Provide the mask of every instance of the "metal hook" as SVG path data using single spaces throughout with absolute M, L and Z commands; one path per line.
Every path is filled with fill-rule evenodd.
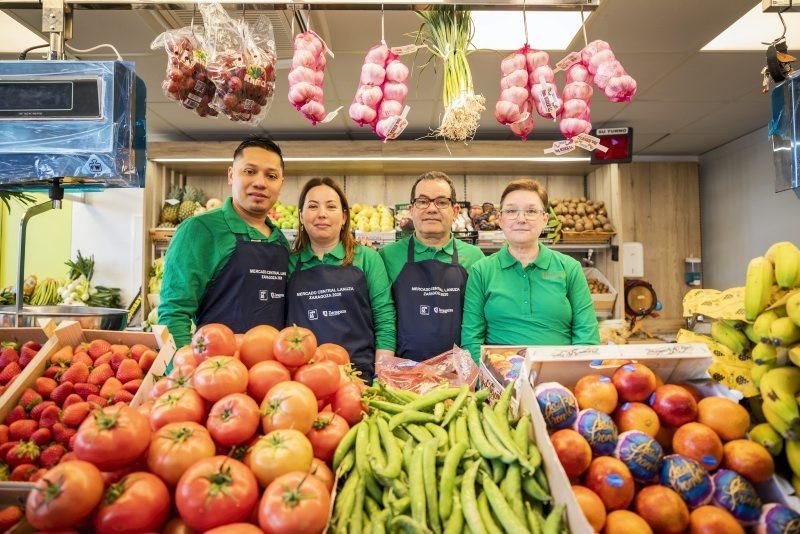
M 789 8 L 788 7 L 783 10 L 779 11 L 778 14 L 780 21 L 783 27 L 783 32 L 780 39 L 784 39 L 787 32 L 787 27 L 785 21 L 783 17 L 783 12 L 787 10 Z

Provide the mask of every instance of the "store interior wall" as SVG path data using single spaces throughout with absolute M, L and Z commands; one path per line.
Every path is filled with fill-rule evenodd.
M 83 255 L 94 255 L 95 263 L 95 274 L 93 280 L 96 285 L 121 288 L 121 306 L 126 307 L 139 290 L 142 283 L 142 275 L 141 271 L 143 238 L 142 233 L 143 189 L 110 189 L 99 193 L 86 193 L 83 202 L 74 204 L 72 224 L 75 229 L 72 235 L 71 251 L 74 257 L 80 249 Z
M 72 241 L 73 216 L 73 202 L 64 199 L 62 210 L 54 210 L 38 215 L 30 220 L 27 226 L 25 275 L 35 274 L 41 279 L 49 277 L 59 279 L 66 278 L 67 268 L 63 263 L 70 258 Z M 0 202 L 0 287 L 6 287 L 16 283 L 18 256 L 19 222 L 26 208 L 13 200 L 10 204 L 10 211 L 6 211 L 4 205 Z M 36 204 L 46 201 L 48 197 L 44 194 L 34 194 Z
M 703 281 L 705 287 L 719 289 L 744 285 L 747 264 L 751 258 L 764 254 L 770 244 L 785 240 L 797 243 L 800 239 L 800 199 L 794 191 L 775 193 L 775 170 L 772 158 L 772 151 L 766 128 L 762 128 L 729 143 L 702 156 L 700 160 Z

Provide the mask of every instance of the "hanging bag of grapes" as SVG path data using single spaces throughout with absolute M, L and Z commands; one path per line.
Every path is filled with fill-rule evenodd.
M 204 39 L 200 29 L 192 26 L 163 32 L 151 43 L 151 49 L 155 50 L 163 48 L 167 55 L 166 75 L 162 85 L 163 92 L 167 97 L 180 103 L 184 108 L 192 110 L 202 117 L 214 117 L 218 115 L 218 111 L 210 107 L 216 91 L 214 83 L 210 80 L 206 66 L 207 55 L 204 44 Z
M 275 89 L 275 69 L 277 60 L 272 25 L 267 16 L 261 16 L 252 27 L 241 21 L 232 19 L 218 3 L 199 5 L 204 20 L 206 44 L 209 52 L 208 65 L 209 74 L 216 87 L 216 93 L 211 103 L 212 107 L 233 121 L 244 122 L 253 126 L 258 125 L 268 112 L 272 102 Z

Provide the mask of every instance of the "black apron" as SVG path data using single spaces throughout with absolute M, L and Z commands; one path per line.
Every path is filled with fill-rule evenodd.
M 256 325 L 267 324 L 280 330 L 284 327 L 285 311 L 285 299 L 289 252 L 285 247 L 277 243 L 249 240 L 246 235 L 236 234 L 236 246 L 226 265 L 208 287 L 197 312 L 197 327 L 211 323 L 221 323 L 227 325 L 236 333 L 243 333 Z
M 363 271 L 351 265 L 343 266 L 319 265 L 303 270 L 299 258 L 296 267 L 289 278 L 287 288 L 287 311 L 286 324 L 305 327 L 313 331 L 319 343 L 335 343 L 344 347 L 350 355 L 351 362 L 368 384 L 373 381 L 375 366 L 375 339 L 372 308 L 366 278 Z
M 450 264 L 433 259 L 414 262 L 414 238 L 409 238 L 408 259 L 392 286 L 392 292 L 397 312 L 397 356 L 416 361 L 421 361 L 440 354 L 459 344 L 467 274 L 466 269 L 458 263 L 457 242 L 453 243 L 452 260 Z

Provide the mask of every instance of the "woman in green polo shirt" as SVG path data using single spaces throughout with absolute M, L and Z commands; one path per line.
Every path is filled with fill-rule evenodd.
M 289 277 L 287 289 L 287 325 L 295 324 L 312 330 L 320 343 L 332 342 L 341 345 L 348 350 L 352 362 L 366 381 L 371 382 L 374 376 L 376 354 L 393 355 L 395 350 L 395 314 L 390 285 L 384 264 L 377 252 L 370 248 L 356 244 L 350 232 L 349 204 L 339 184 L 330 178 L 311 178 L 303 187 L 298 204 L 300 208 L 300 230 L 289 264 Z
M 547 194 L 538 182 L 528 179 L 511 181 L 502 194 L 500 224 L 507 241 L 501 250 L 473 265 L 467 285 L 461 336 L 462 344 L 478 362 L 481 345 L 564 345 L 599 344 L 598 326 L 588 285 L 580 263 L 575 259 L 547 248 L 537 241 L 547 221 Z

